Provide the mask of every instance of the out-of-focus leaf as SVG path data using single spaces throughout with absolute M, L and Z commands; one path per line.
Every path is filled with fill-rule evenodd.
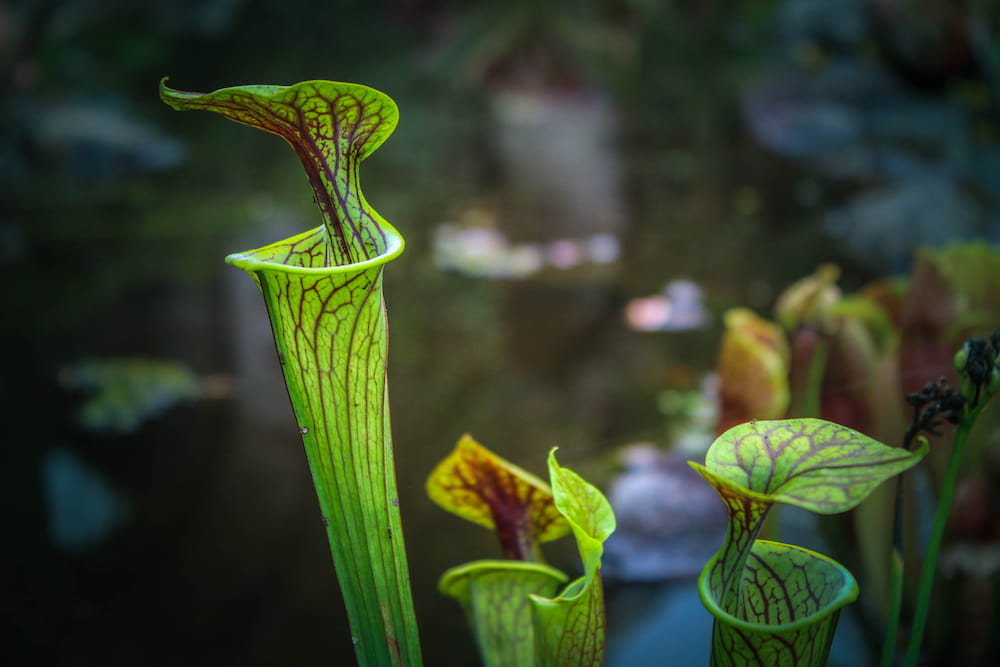
M 443 508 L 459 516 L 496 532 L 506 557 L 519 560 L 538 560 L 537 544 L 563 537 L 571 527 L 557 508 L 550 486 L 521 468 L 498 456 L 478 443 L 468 434 L 460 439 L 452 453 L 438 464 L 427 479 L 426 488 L 429 497 Z
M 940 250 L 924 248 L 917 251 L 910 290 L 903 316 L 905 329 L 910 330 L 922 330 L 926 333 L 936 333 L 939 340 L 953 347 L 976 331 L 993 327 L 1000 316 L 1000 252 L 983 242 L 966 242 L 952 244 Z
M 725 313 L 726 326 L 717 363 L 719 383 L 720 406 L 718 432 L 736 425 L 752 419 L 771 419 L 784 416 L 789 404 L 788 368 L 789 362 L 788 344 L 780 327 L 758 316 L 748 309 L 738 308 Z
M 779 297 L 775 309 L 777 319 L 787 331 L 794 331 L 798 326 L 809 325 L 825 332 L 832 328 L 831 311 L 841 298 L 841 291 L 836 285 L 841 272 L 837 266 L 830 264 L 824 264 L 817 268 L 814 274 L 803 279 L 786 288 Z
M 123 433 L 132 433 L 147 421 L 157 417 L 178 403 L 198 398 L 201 394 L 201 381 L 192 370 L 180 363 L 160 360 L 137 358 L 109 358 L 84 360 L 62 368 L 59 374 L 60 383 L 66 389 L 85 392 L 89 395 L 79 409 L 78 421 L 85 429 Z

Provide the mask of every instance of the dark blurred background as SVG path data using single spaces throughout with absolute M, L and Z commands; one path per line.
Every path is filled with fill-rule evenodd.
M 392 413 L 403 519 L 426 662 L 431 665 L 476 665 L 475 650 L 457 604 L 437 594 L 436 580 L 447 567 L 499 553 L 491 534 L 440 511 L 422 493 L 425 477 L 464 431 L 532 472 L 542 473 L 548 448 L 559 445 L 561 461 L 608 490 L 620 472 L 673 452 L 682 459 L 704 450 L 712 417 L 703 379 L 715 364 L 725 308 L 743 305 L 768 316 L 780 290 L 824 262 L 838 263 L 845 292 L 881 277 L 908 273 L 917 246 L 1000 237 L 1000 14 L 987 2 L 932 0 L 584 1 L 22 0 L 0 4 L 0 251 L 5 538 L 2 660 L 6 665 L 352 664 L 353 650 L 304 456 L 276 362 L 263 305 L 250 278 L 221 261 L 227 253 L 257 247 L 318 224 L 310 193 L 294 153 L 278 139 L 206 114 L 172 112 L 157 99 L 158 80 L 195 92 L 244 83 L 288 84 L 313 77 L 363 83 L 390 94 L 402 110 L 398 130 L 362 167 L 366 199 L 407 238 L 407 251 L 387 269 Z M 608 566 L 609 665 L 706 664 L 709 621 L 690 583 L 717 538 L 704 539 L 694 518 L 667 529 L 670 548 L 630 567 L 626 546 Z M 876 642 L 847 614 L 832 658 L 842 664 L 865 665 Z M 653 485 L 682 508 L 700 494 L 682 483 Z M 551 561 L 570 572 L 579 570 L 572 543 L 550 551 Z

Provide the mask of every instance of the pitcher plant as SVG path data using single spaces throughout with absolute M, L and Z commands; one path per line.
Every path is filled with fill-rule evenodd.
M 927 451 L 926 443 L 915 452 L 887 446 L 851 429 L 815 418 L 785 420 L 753 421 L 731 428 L 714 441 L 707 452 L 705 465 L 690 463 L 721 496 L 730 517 L 724 544 L 699 576 L 699 592 L 705 606 L 715 618 L 711 659 L 712 666 L 821 667 L 825 664 L 841 607 L 857 599 L 857 582 L 847 569 L 825 556 L 797 546 L 756 539 L 772 505 L 781 502 L 826 515 L 851 510 L 885 480 L 917 464 Z
M 358 164 L 384 142 L 398 122 L 398 108 L 387 95 L 362 85 L 312 80 L 289 86 L 255 85 L 225 88 L 205 94 L 170 89 L 163 80 L 159 89 L 162 100 L 177 110 L 205 110 L 282 137 L 294 148 L 303 165 L 324 221 L 319 227 L 254 250 L 229 255 L 227 262 L 250 273 L 263 294 L 281 366 L 310 467 L 348 615 L 356 655 L 360 665 L 421 665 L 421 659 L 397 496 L 387 397 L 387 322 L 382 292 L 382 274 L 385 264 L 403 252 L 403 237 L 366 202 L 359 185 Z

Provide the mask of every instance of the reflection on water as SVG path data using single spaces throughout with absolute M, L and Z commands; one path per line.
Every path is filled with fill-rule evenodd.
M 631 328 L 641 331 L 679 331 L 703 328 L 708 324 L 709 317 L 706 309 L 702 302 L 702 292 L 695 282 L 684 280 L 673 280 L 666 285 L 661 294 L 635 298 L 629 301 L 626 307 L 625 318 Z
M 468 276 L 501 279 L 527 279 L 546 269 L 564 270 L 592 264 L 609 264 L 617 261 L 620 251 L 618 241 L 610 234 L 599 234 L 583 239 L 558 239 L 546 244 L 510 244 L 504 235 L 494 228 L 460 228 L 450 225 L 442 225 L 436 230 L 434 245 L 436 265 L 445 270 L 453 270 Z
M 0 270 L 7 271 L 4 338 L 13 382 L 0 387 L 10 414 L 5 488 L 17 513 L 9 527 L 24 608 L 11 630 L 33 661 L 90 664 L 304 664 L 317 659 L 349 663 L 353 654 L 300 442 L 281 378 L 259 292 L 247 277 L 221 263 L 226 253 L 267 243 L 317 224 L 299 166 L 281 142 L 206 116 L 170 113 L 155 98 L 155 82 L 166 72 L 182 88 L 205 89 L 249 81 L 289 82 L 315 76 L 362 81 L 394 95 L 403 111 L 400 129 L 363 167 L 366 197 L 407 239 L 407 252 L 387 269 L 392 413 L 403 522 L 428 665 L 475 665 L 475 652 L 459 608 L 436 592 L 436 579 L 448 567 L 496 552 L 491 537 L 441 514 L 423 494 L 423 479 L 461 433 L 472 432 L 533 473 L 543 472 L 546 451 L 558 444 L 562 462 L 607 489 L 623 517 L 617 564 L 644 580 L 691 575 L 711 540 L 687 530 L 700 519 L 677 500 L 698 495 L 662 450 L 697 451 L 706 445 L 703 377 L 713 366 L 720 333 L 718 313 L 740 304 L 767 314 L 779 290 L 823 262 L 840 262 L 849 289 L 900 265 L 914 242 L 997 232 L 996 122 L 977 105 L 977 79 L 961 90 L 916 90 L 869 53 L 862 2 L 779 2 L 754 11 L 636 2 L 537 30 L 500 8 L 525 35 L 508 43 L 519 76 L 484 75 L 476 86 L 453 86 L 452 73 L 420 69 L 426 56 L 468 22 L 455 2 L 320 7 L 290 0 L 274 11 L 249 0 L 206 4 L 226 9 L 210 29 L 183 30 L 191 3 L 154 3 L 128 15 L 115 4 L 102 13 L 81 2 L 71 14 L 25 11 L 9 24 L 14 52 L 0 153 L 0 190 L 9 206 L 0 211 Z M 131 436 L 90 432 L 74 421 L 83 399 L 58 387 L 59 369 L 85 358 L 138 357 L 176 360 L 197 375 L 232 378 L 226 399 L 190 401 L 131 424 Z M 709 617 L 682 578 L 661 598 L 609 581 L 611 664 L 627 664 L 668 645 L 680 664 L 703 664 Z M 621 465 L 614 452 L 636 441 L 653 443 L 647 461 Z M 464 34 L 490 52 L 490 24 Z M 94 87 L 127 94 L 130 105 L 112 103 Z M 554 562 L 570 571 L 576 558 L 570 545 Z M 59 549 L 84 543 L 91 551 L 72 558 Z M 66 628 L 66 642 L 50 642 L 53 626 Z M 128 497 L 130 520 L 122 524 L 119 497 Z M 123 396 L 145 406 L 141 390 Z

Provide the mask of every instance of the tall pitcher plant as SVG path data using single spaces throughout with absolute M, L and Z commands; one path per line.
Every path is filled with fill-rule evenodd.
M 403 237 L 367 204 L 359 186 L 358 165 L 388 137 L 398 122 L 398 108 L 387 95 L 362 85 L 310 80 L 288 87 L 259 85 L 224 88 L 208 94 L 175 91 L 161 82 L 160 94 L 165 103 L 178 110 L 206 110 L 280 136 L 294 148 L 304 166 L 324 222 L 319 227 L 255 250 L 230 255 L 225 261 L 248 272 L 261 289 L 273 331 L 277 351 L 315 485 L 349 619 L 359 665 L 421 665 L 421 658 L 399 512 L 387 402 L 387 323 L 382 294 L 382 267 L 404 250 Z

